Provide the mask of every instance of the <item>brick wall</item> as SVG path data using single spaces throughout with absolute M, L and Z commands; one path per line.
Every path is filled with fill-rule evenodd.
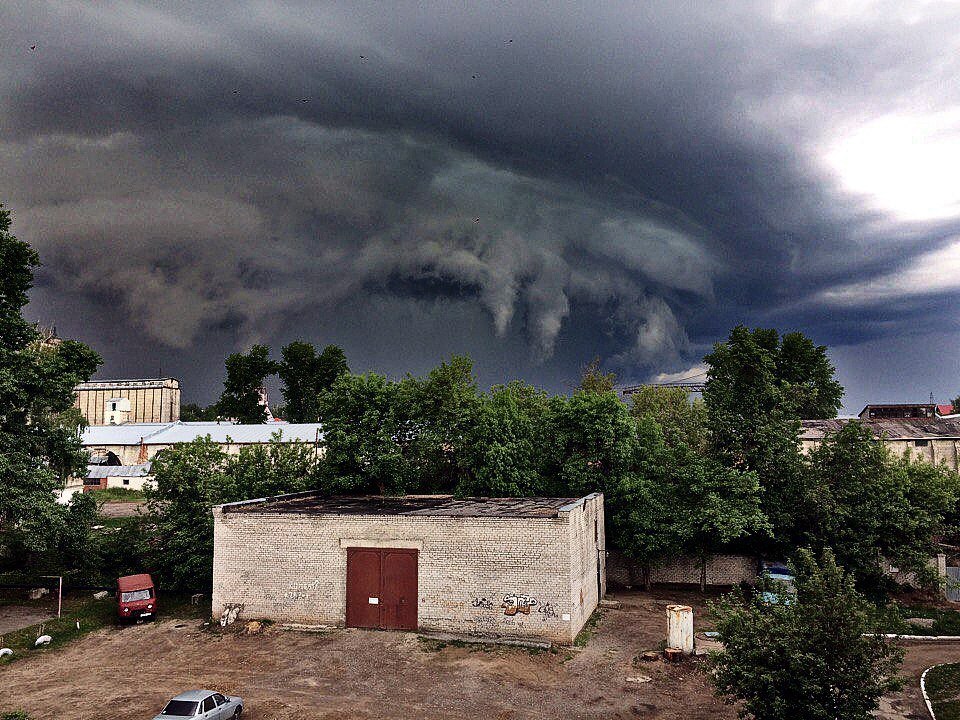
M 757 576 L 758 561 L 752 557 L 740 555 L 715 555 L 707 563 L 707 584 L 711 586 L 731 586 L 744 582 L 753 583 Z M 650 582 L 654 584 L 683 584 L 698 585 L 700 580 L 700 564 L 696 558 L 679 556 L 670 562 L 663 563 L 651 569 Z M 608 552 L 606 573 L 608 581 L 612 587 L 639 587 L 643 580 L 642 568 L 636 563 L 617 551 Z
M 243 604 L 241 617 L 274 619 L 279 622 L 344 626 L 346 599 L 346 547 L 406 547 L 418 549 L 418 622 L 420 629 L 495 638 L 544 639 L 561 643 L 570 643 L 597 604 L 597 537 L 602 544 L 602 496 L 596 496 L 554 519 L 462 518 L 427 516 L 347 516 L 214 511 L 214 562 L 212 612 L 218 616 L 227 605 Z M 505 615 L 503 606 L 505 595 L 525 594 L 537 600 L 528 614 Z M 600 516 L 599 536 L 595 517 Z

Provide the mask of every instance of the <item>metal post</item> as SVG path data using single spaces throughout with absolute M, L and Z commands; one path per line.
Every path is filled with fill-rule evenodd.
M 58 599 L 58 619 L 61 618 L 62 604 L 62 574 L 59 578 Z

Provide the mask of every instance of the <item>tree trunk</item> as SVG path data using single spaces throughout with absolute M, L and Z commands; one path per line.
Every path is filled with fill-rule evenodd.
M 700 582 L 700 591 L 703 595 L 706 591 L 706 584 L 707 562 L 707 555 L 701 555 L 700 559 L 701 563 Z

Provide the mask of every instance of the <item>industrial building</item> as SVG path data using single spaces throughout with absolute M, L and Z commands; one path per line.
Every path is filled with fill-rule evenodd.
M 75 387 L 75 405 L 90 425 L 118 425 L 124 423 L 166 423 L 178 421 L 180 416 L 181 394 L 179 381 L 173 378 L 92 381 L 83 383 Z
M 802 420 L 801 425 L 800 444 L 803 452 L 809 452 L 820 445 L 825 436 L 836 432 L 849 422 L 854 421 L 859 422 L 896 455 L 904 456 L 908 453 L 913 458 L 936 464 L 944 463 L 956 472 L 960 466 L 960 417 L 920 417 L 912 416 L 899 418 Z
M 177 421 L 168 423 L 131 423 L 120 425 L 91 426 L 84 429 L 81 436 L 82 446 L 90 453 L 93 463 L 105 465 L 137 465 L 152 461 L 158 452 L 173 445 L 208 436 L 228 454 L 237 454 L 242 447 L 268 443 L 279 434 L 281 442 L 309 444 L 319 449 L 323 427 L 318 423 L 282 423 L 238 424 L 231 422 L 187 422 Z
M 329 497 L 310 492 L 216 506 L 214 510 L 213 614 L 239 610 L 240 616 L 300 625 L 415 630 L 497 639 L 572 643 L 605 592 L 605 556 L 602 494 L 577 498 L 455 498 L 451 496 Z

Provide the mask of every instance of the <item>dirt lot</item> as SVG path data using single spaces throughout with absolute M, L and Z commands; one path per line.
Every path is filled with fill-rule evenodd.
M 68 646 L 20 660 L 0 670 L 0 711 L 22 707 L 35 718 L 72 718 L 149 717 L 172 695 L 186 688 L 206 687 L 245 697 L 249 718 L 446 718 L 479 717 L 504 720 L 518 718 L 645 718 L 697 720 L 735 718 L 737 713 L 714 698 L 705 676 L 693 661 L 674 666 L 659 661 L 633 663 L 639 652 L 655 648 L 665 633 L 665 605 L 681 600 L 702 611 L 703 603 L 696 594 L 672 593 L 620 595 L 621 609 L 608 609 L 584 650 L 533 651 L 502 647 L 442 646 L 410 634 L 351 630 L 317 634 L 269 628 L 260 634 L 220 633 L 201 629 L 196 621 L 182 622 L 174 620 L 96 632 Z M 911 673 L 960 652 L 960 644 L 910 647 L 906 669 Z M 891 705 L 887 718 L 924 718 L 910 691 Z M 650 682 L 627 682 L 639 676 L 650 677 Z
M 42 622 L 56 615 L 56 606 L 49 603 L 32 603 L 28 605 L 8 604 L 0 604 L 0 636 L 8 632 Z

